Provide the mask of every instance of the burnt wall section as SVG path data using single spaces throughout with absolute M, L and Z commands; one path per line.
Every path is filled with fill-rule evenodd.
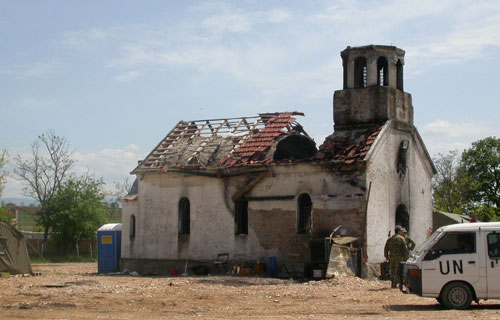
M 413 124 L 413 112 L 412 99 L 410 94 L 390 87 L 384 87 L 380 86 L 361 89 L 357 89 L 339 90 L 334 93 L 334 119 L 335 127 L 341 126 L 381 122 L 392 119 L 402 121 Z
M 171 261 L 212 261 L 220 252 L 244 253 L 247 261 L 265 261 L 266 257 L 275 256 L 281 264 L 287 260 L 290 254 L 299 254 L 302 262 L 310 261 L 310 239 L 324 239 L 341 223 L 351 236 L 361 236 L 363 228 L 364 205 L 366 188 L 363 174 L 356 170 L 349 173 L 344 171 L 336 173 L 334 169 L 319 166 L 312 164 L 302 163 L 274 167 L 252 188 L 239 199 L 248 201 L 248 234 L 237 234 L 235 226 L 234 207 L 231 197 L 240 191 L 248 176 L 238 176 L 225 179 L 183 175 L 175 173 L 147 174 L 139 179 L 140 188 L 138 199 L 124 205 L 124 221 L 122 257 L 130 265 L 134 261 Z M 309 194 L 312 204 L 310 230 L 304 234 L 298 234 L 298 197 L 303 194 Z M 190 202 L 190 234 L 179 234 L 179 220 L 178 205 L 181 198 L 187 198 Z M 136 218 L 136 230 L 134 238 L 130 236 L 127 222 L 133 214 Z
M 378 136 L 377 141 L 368 156 L 367 177 L 367 183 L 372 185 L 368 205 L 368 215 L 366 232 L 368 241 L 367 252 L 369 261 L 377 263 L 384 262 L 383 249 L 389 233 L 394 234 L 398 207 L 403 206 L 407 208 L 409 216 L 409 236 L 418 244 L 424 242 L 428 235 L 428 231 L 432 228 L 432 204 L 431 179 L 435 171 L 431 160 L 415 127 L 403 122 L 390 121 Z M 405 171 L 405 175 L 401 175 L 398 169 L 398 156 L 403 140 L 407 145 Z

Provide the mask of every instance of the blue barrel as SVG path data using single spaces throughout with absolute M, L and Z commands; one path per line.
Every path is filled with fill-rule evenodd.
M 98 229 L 97 233 L 98 249 L 98 272 L 102 273 L 118 271 L 119 269 L 119 263 L 121 255 L 121 235 L 122 225 L 118 223 L 116 224 L 107 224 Z
M 277 277 L 278 273 L 278 270 L 276 257 L 272 256 L 274 257 L 268 257 L 267 260 L 266 267 L 267 275 L 270 277 Z

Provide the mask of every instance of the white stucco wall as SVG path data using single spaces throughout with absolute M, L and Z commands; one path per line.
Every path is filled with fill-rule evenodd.
M 287 195 L 288 199 L 272 200 L 250 200 L 248 204 L 249 220 L 248 235 L 235 235 L 234 211 L 232 197 L 249 182 L 249 175 L 227 178 L 213 178 L 169 172 L 165 173 L 147 174 L 140 178 L 138 200 L 125 203 L 123 213 L 122 257 L 126 259 L 195 260 L 212 260 L 220 252 L 245 253 L 247 260 L 263 260 L 270 256 L 284 257 L 291 249 L 283 246 L 300 246 L 304 256 L 310 236 L 296 235 L 297 199 L 302 192 L 309 194 L 313 204 L 312 217 L 313 229 L 324 233 L 332 230 L 337 225 L 341 224 L 346 228 L 348 235 L 361 234 L 365 226 L 367 231 L 367 251 L 369 264 L 383 262 L 383 248 L 389 231 L 394 229 L 396 207 L 403 203 L 408 209 L 410 216 L 410 227 L 409 234 L 418 244 L 425 240 L 428 230 L 432 227 L 431 166 L 419 138 L 403 128 L 388 125 L 379 135 L 368 156 L 368 169 L 339 174 L 318 164 L 305 163 L 271 167 L 272 171 L 255 186 L 246 196 L 252 198 Z M 183 196 L 190 200 L 190 236 L 178 235 L 178 203 Z M 407 175 L 400 181 L 396 171 L 397 152 L 402 139 L 410 140 L 410 145 L 407 154 Z M 132 240 L 128 237 L 130 214 L 136 215 L 136 237 Z M 364 214 L 367 191 L 371 182 L 366 221 Z M 265 231 L 252 229 L 252 225 L 263 227 Z
M 410 131 L 404 130 L 406 128 L 398 128 L 392 123 L 385 127 L 377 139 L 376 144 L 372 149 L 369 159 L 367 174 L 367 184 L 371 184 L 371 190 L 368 204 L 367 245 L 368 263 L 379 263 L 384 261 L 383 250 L 389 231 L 394 234 L 396 211 L 398 205 L 403 204 L 408 210 L 410 218 L 408 234 L 417 244 L 422 243 L 428 235 L 428 231 L 432 228 L 432 198 L 431 189 L 432 167 L 419 138 Z M 407 154 L 407 170 L 404 179 L 400 179 L 396 171 L 398 150 L 402 139 L 410 142 Z
M 124 204 L 123 223 L 122 257 L 132 259 L 190 259 L 207 260 L 214 259 L 219 252 L 245 253 L 247 259 L 262 260 L 269 256 L 280 256 L 280 246 L 264 247 L 255 231 L 250 226 L 248 235 L 235 235 L 232 196 L 245 185 L 248 180 L 247 176 L 220 179 L 172 173 L 167 174 L 147 174 L 139 182 L 139 201 L 130 201 Z M 364 198 L 363 191 L 360 186 L 353 185 L 352 176 L 340 177 L 317 165 L 307 164 L 298 164 L 287 166 L 273 167 L 272 172 L 255 186 L 247 196 L 252 197 L 285 196 L 296 196 L 292 199 L 255 201 L 249 201 L 249 223 L 253 221 L 252 212 L 267 212 L 271 214 L 293 215 L 293 222 L 297 217 L 297 197 L 303 193 L 309 193 L 313 203 L 313 225 L 315 211 L 324 210 L 355 210 L 361 208 Z M 178 236 L 178 202 L 184 196 L 190 200 L 191 231 L 187 241 L 182 242 L 182 236 Z M 136 215 L 136 236 L 132 241 L 129 237 L 129 223 L 131 213 Z M 290 231 L 285 237 L 298 237 L 295 229 Z M 282 230 L 274 229 L 273 232 L 279 235 Z M 352 226 L 351 229 L 359 229 L 359 226 Z M 328 225 L 327 230 L 333 229 Z

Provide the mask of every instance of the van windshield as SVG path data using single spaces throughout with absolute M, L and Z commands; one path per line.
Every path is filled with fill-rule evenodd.
M 425 248 L 427 248 L 431 242 L 432 243 L 435 239 L 437 239 L 442 232 L 438 231 L 436 231 L 428 238 L 422 243 L 416 247 L 414 252 L 417 254 L 421 254 Z

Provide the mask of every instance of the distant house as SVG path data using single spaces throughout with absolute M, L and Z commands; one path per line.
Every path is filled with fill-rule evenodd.
M 368 266 L 384 261 L 383 248 L 388 234 L 398 224 L 406 227 L 415 242 L 423 242 L 432 228 L 432 206 L 431 181 L 436 169 L 414 124 L 411 95 L 403 91 L 404 51 L 395 47 L 370 45 L 362 47 L 348 47 L 341 53 L 344 69 L 344 88 L 334 93 L 334 131 L 318 148 L 297 120 L 301 112 L 270 112 L 251 117 L 188 121 L 180 121 L 132 172 L 138 180 L 123 202 L 122 268 L 141 272 L 166 273 L 172 267 L 181 267 L 186 260 L 197 263 L 214 260 L 218 253 L 244 254 L 246 261 L 264 261 L 268 257 L 276 257 L 278 263 L 286 262 L 292 255 L 304 264 L 311 262 L 311 243 L 329 236 L 335 228 L 340 234 L 359 238 L 353 245 L 363 251 L 363 276 L 370 272 Z

